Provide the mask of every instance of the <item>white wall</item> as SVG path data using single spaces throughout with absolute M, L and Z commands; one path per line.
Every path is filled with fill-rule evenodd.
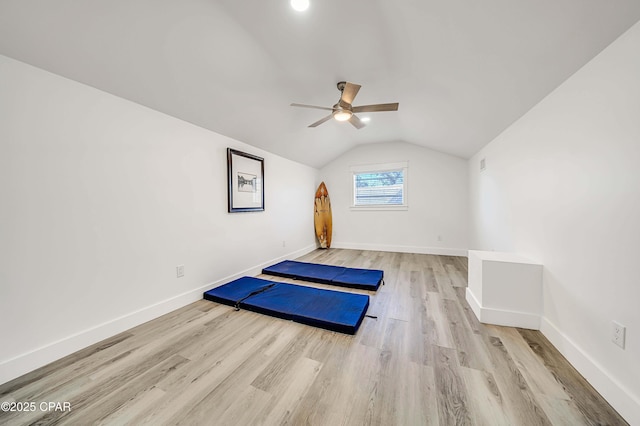
M 544 264 L 544 314 L 542 331 L 570 361 L 631 424 L 640 424 L 640 283 L 638 272 L 640 252 L 640 56 L 640 23 L 636 25 L 476 155 L 469 162 L 471 201 L 471 249 L 518 252 Z M 611 342 L 611 320 L 615 320 L 627 326 L 626 350 L 622 350 Z M 486 170 L 479 173 L 479 160 L 486 157 Z
M 202 297 L 202 291 L 244 272 L 252 273 L 262 265 L 281 258 L 294 256 L 315 248 L 312 207 L 318 171 L 97 90 L 13 60 L 0 55 L 0 323 L 4 329 L 0 349 L 0 383 L 99 340 Z M 227 214 L 226 147 L 239 149 L 265 158 L 266 212 Z M 186 276 L 177 280 L 175 267 L 184 263 Z
M 358 146 L 344 154 L 321 169 L 320 175 L 326 184 L 331 199 L 334 231 L 332 247 L 337 247 L 406 252 L 463 255 L 467 254 L 468 196 L 467 162 L 463 159 L 404 142 L 390 142 Z M 351 211 L 351 179 L 349 166 L 395 162 L 409 161 L 408 194 L 409 209 L 405 211 Z

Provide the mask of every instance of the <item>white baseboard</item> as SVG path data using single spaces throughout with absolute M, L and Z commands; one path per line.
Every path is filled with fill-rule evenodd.
M 189 291 L 180 294 L 95 326 L 78 332 L 59 340 L 52 342 L 10 359 L 0 361 L 0 385 L 29 372 L 110 337 L 201 299 L 204 291 L 223 284 L 245 275 L 257 275 L 265 267 L 286 259 L 297 258 L 316 249 L 314 244 L 247 269 Z
M 634 395 L 607 372 L 605 368 L 593 359 L 544 316 L 541 322 L 540 331 L 559 351 L 571 364 L 611 405 L 630 425 L 640 425 L 640 398 Z
M 479 321 L 483 323 L 513 327 L 517 327 L 536 330 L 540 330 L 540 316 L 528 313 L 511 311 L 493 308 L 483 307 L 469 288 L 466 288 L 466 299 Z
M 456 256 L 468 257 L 468 249 L 463 249 L 434 247 L 408 246 L 376 244 L 342 242 L 333 240 L 332 245 L 333 248 L 379 251 L 390 252 L 426 254 Z
M 480 320 L 481 316 L 481 306 L 479 302 L 475 296 L 469 288 L 468 286 L 466 289 L 466 299 L 477 319 Z

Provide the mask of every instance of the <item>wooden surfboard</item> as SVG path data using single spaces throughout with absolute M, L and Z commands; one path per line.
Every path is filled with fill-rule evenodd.
M 316 234 L 321 248 L 329 248 L 331 244 L 332 230 L 332 217 L 330 200 L 328 192 L 324 182 L 319 185 L 315 195 L 314 210 L 314 222 Z

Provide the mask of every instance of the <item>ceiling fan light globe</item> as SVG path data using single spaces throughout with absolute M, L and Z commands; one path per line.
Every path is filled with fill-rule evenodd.
M 341 111 L 338 111 L 333 114 L 333 117 L 338 121 L 346 121 L 350 119 L 352 115 L 353 114 L 349 111 L 343 111 L 345 110 Z

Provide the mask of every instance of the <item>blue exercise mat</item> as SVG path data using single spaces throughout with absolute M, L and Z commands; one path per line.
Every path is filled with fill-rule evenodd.
M 354 288 L 370 290 L 377 290 L 383 280 L 384 271 L 380 270 L 351 268 L 286 260 L 263 269 L 261 273 L 265 274 L 322 283 Z
M 350 334 L 355 334 L 365 316 L 369 303 L 369 296 L 275 282 L 252 277 L 243 277 L 224 285 L 212 289 L 204 293 L 205 299 L 268 315 L 330 330 Z

